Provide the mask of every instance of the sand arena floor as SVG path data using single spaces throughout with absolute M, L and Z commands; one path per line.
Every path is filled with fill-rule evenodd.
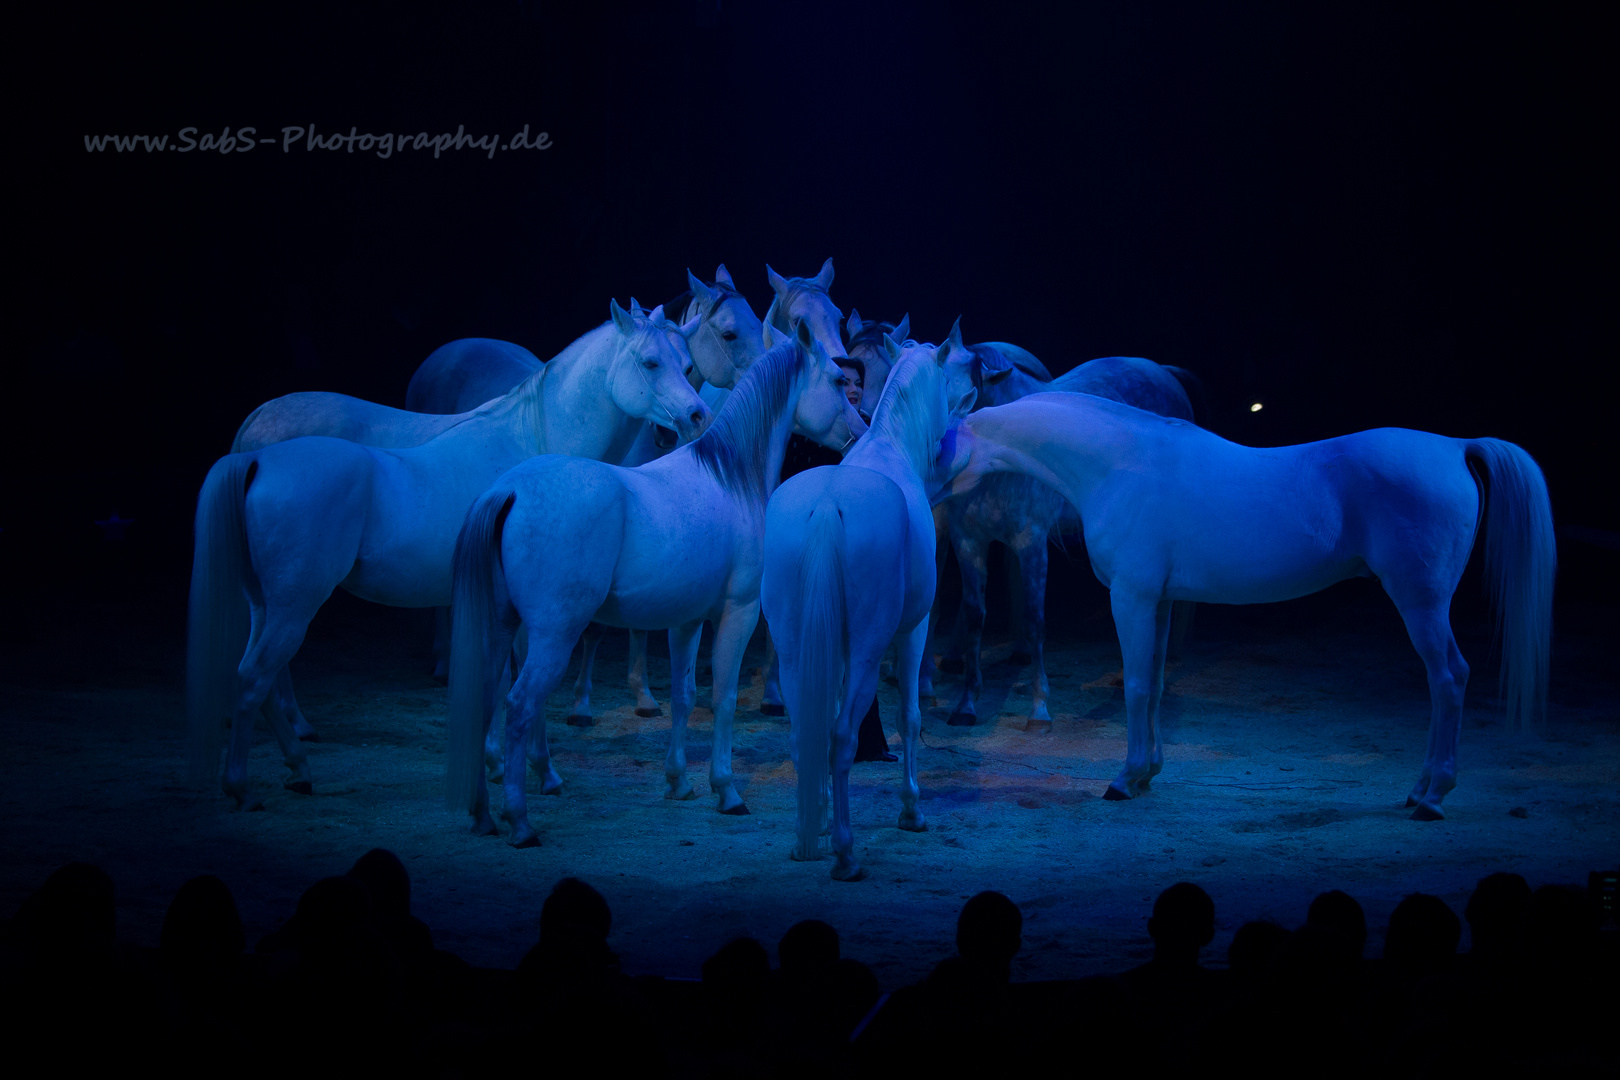
M 857 764 L 852 775 L 852 810 L 866 882 L 831 882 L 828 863 L 790 862 L 794 780 L 785 722 L 758 714 L 763 638 L 757 635 L 745 665 L 735 761 L 748 817 L 718 816 L 707 798 L 679 804 L 662 799 L 668 692 L 667 651 L 655 635 L 651 677 L 666 717 L 636 719 L 623 680 L 623 636 L 607 639 L 596 683 L 598 724 L 585 730 L 562 725 L 568 694 L 553 695 L 549 729 L 563 792 L 530 803 L 545 844 L 531 851 L 471 835 L 440 800 L 445 691 L 428 679 L 425 614 L 384 610 L 339 596 L 323 612 L 294 668 L 305 711 L 323 739 L 310 748 L 316 795 L 284 793 L 278 752 L 261 724 L 250 773 L 267 811 L 242 815 L 183 787 L 180 620 L 131 606 L 103 607 L 44 630 L 6 657 L 0 694 L 6 846 L 0 901 L 9 915 L 57 864 L 80 858 L 103 864 L 118 881 L 122 935 L 154 945 L 168 899 L 187 877 L 211 871 L 231 884 L 253 941 L 289 916 L 302 889 L 377 845 L 398 851 L 413 875 L 415 908 L 443 946 L 480 965 L 512 966 L 534 939 L 541 900 L 559 876 L 576 874 L 600 886 L 614 908 L 613 944 L 629 972 L 695 976 L 703 957 L 737 934 L 773 943 L 798 918 L 823 917 L 890 988 L 918 978 L 950 951 L 955 917 L 964 898 L 986 887 L 1009 893 L 1027 917 L 1016 977 L 1046 980 L 1121 969 L 1150 954 L 1144 924 L 1155 893 L 1177 880 L 1197 881 L 1215 897 L 1220 931 L 1209 957 L 1219 960 L 1233 930 L 1252 917 L 1297 923 L 1315 892 L 1341 886 L 1365 904 L 1376 942 L 1389 911 L 1409 891 L 1436 892 L 1460 912 L 1474 881 L 1491 870 L 1516 870 L 1533 882 L 1584 882 L 1587 871 L 1620 862 L 1620 702 L 1606 608 L 1560 609 L 1550 734 L 1542 739 L 1509 735 L 1495 710 L 1488 626 L 1466 613 L 1457 618 L 1461 646 L 1475 669 L 1461 743 L 1461 776 L 1442 823 L 1412 823 L 1402 804 L 1423 757 L 1428 711 L 1425 676 L 1387 599 L 1356 582 L 1310 600 L 1260 609 L 1203 608 L 1185 654 L 1168 668 L 1164 713 L 1167 765 L 1148 796 L 1123 804 L 1099 798 L 1125 752 L 1120 664 L 1100 589 L 1055 634 L 1048 651 L 1053 732 L 1026 734 L 1027 672 L 1004 661 L 1010 646 L 989 636 L 979 727 L 945 725 L 960 679 L 947 676 L 925 721 L 920 763 L 927 833 L 897 830 L 899 764 Z M 697 710 L 689 747 L 694 786 L 705 793 L 710 713 Z M 885 684 L 878 699 L 892 736 L 897 691 Z

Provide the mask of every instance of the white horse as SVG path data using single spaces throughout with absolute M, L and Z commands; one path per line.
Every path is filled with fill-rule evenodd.
M 1532 718 L 1545 706 L 1555 551 L 1551 512 L 1542 471 L 1522 448 L 1496 439 L 1461 440 L 1407 429 L 1378 429 L 1313 443 L 1273 448 L 1242 447 L 1194 426 L 1089 395 L 1042 393 L 970 416 L 943 441 L 938 469 L 954 494 L 970 490 L 981 477 L 996 471 L 1018 471 L 1056 489 L 1078 509 L 1092 568 L 1109 593 L 1123 655 L 1128 739 L 1126 764 L 1105 795 L 1121 800 L 1143 793 L 1164 762 L 1158 717 L 1172 601 L 1236 604 L 1271 602 L 1307 595 L 1348 577 L 1373 576 L 1395 603 L 1428 674 L 1431 720 L 1426 758 L 1407 802 L 1416 820 L 1442 819 L 1441 800 L 1455 785 L 1457 743 L 1468 666 L 1460 655 L 1449 622 L 1449 606 L 1484 517 L 1486 581 L 1497 604 L 1504 694 L 1510 720 Z
M 834 277 L 833 261 L 829 257 L 813 278 L 784 278 L 767 265 L 767 277 L 775 295 L 773 303 L 774 318 L 767 320 L 775 330 L 790 334 L 799 323 L 807 323 L 813 337 L 834 361 L 847 354 L 840 334 L 841 312 L 831 300 L 828 292 Z
M 903 343 L 909 336 L 909 315 L 905 316 L 897 326 L 875 321 L 863 321 L 856 310 L 852 308 L 845 324 L 846 353 L 850 358 L 862 360 L 865 370 L 859 409 L 870 416 L 875 409 L 892 364 L 884 343 L 885 335 Z
M 686 776 L 684 730 L 695 695 L 694 666 L 702 622 L 713 621 L 713 747 L 709 779 L 722 813 L 747 813 L 731 777 L 731 733 L 742 654 L 757 622 L 765 511 L 792 429 L 833 447 L 848 445 L 865 427 L 843 395 L 844 378 L 801 325 L 796 339 L 773 348 L 749 370 L 701 440 L 635 470 L 554 455 L 533 459 L 503 475 L 470 509 L 456 549 L 447 793 L 451 805 L 474 813 L 476 833 L 494 833 L 480 756 L 494 708 L 495 689 L 518 624 L 526 628 L 526 655 L 506 701 L 505 813 L 514 847 L 533 846 L 540 838 L 528 819 L 523 758 L 526 747 L 546 793 L 562 783 L 551 765 L 543 711 L 546 698 L 564 674 L 574 642 L 590 622 L 670 631 L 673 733 L 665 767 L 668 799 L 695 798 Z
M 188 633 L 188 711 L 193 777 L 210 785 L 218 775 L 221 725 L 229 717 L 233 734 L 223 788 L 242 806 L 248 803 L 246 767 L 254 717 L 301 643 L 309 621 L 338 585 L 361 597 L 397 607 L 429 607 L 449 604 L 454 542 L 467 508 L 500 474 L 550 444 L 552 403 L 562 394 L 618 415 L 617 431 L 603 424 L 605 444 L 591 448 L 600 457 L 621 456 L 644 418 L 659 417 L 689 438 L 701 433 L 711 415 L 682 374 L 690 358 L 660 309 L 638 319 L 611 302 L 611 323 L 589 335 L 590 346 L 544 367 L 514 392 L 475 411 L 470 418 L 419 448 L 381 449 L 325 437 L 300 438 L 219 460 L 211 470 L 199 496 Z M 286 787 L 306 793 L 311 789 L 305 755 L 286 716 L 273 704 L 267 712 L 293 775 Z
M 935 509 L 945 513 L 945 530 L 961 571 L 962 599 L 954 645 L 940 667 L 952 671 L 950 652 L 959 651 L 958 669 L 964 673 L 962 696 L 947 722 L 958 727 L 977 723 L 976 698 L 981 686 L 980 649 L 985 615 L 985 591 L 990 543 L 999 542 L 1017 559 L 1024 615 L 1010 662 L 1031 667 L 1032 704 L 1027 731 L 1050 731 L 1049 685 L 1044 666 L 1044 625 L 1049 538 L 1064 529 L 1077 534 L 1080 523 L 1062 495 L 1028 476 L 1006 473 L 986 477 L 970 494 L 946 500 Z M 1109 357 L 1088 361 L 1049 383 L 1033 383 L 1044 391 L 1090 393 L 1162 415 L 1193 421 L 1192 405 L 1184 385 L 1192 373 L 1141 358 Z M 983 392 L 986 387 L 1001 389 L 1019 369 L 994 346 L 973 345 L 975 384 Z M 925 651 L 924 676 L 928 675 L 929 657 Z
M 812 469 L 790 478 L 772 497 L 766 515 L 766 554 L 760 599 L 778 649 L 781 686 L 792 726 L 791 744 L 797 772 L 797 838 L 793 859 L 816 859 L 825 793 L 831 777 L 833 878 L 852 881 L 864 875 L 853 856 L 848 803 L 848 775 L 856 747 L 856 732 L 874 697 L 882 655 L 892 641 L 898 643 L 905 772 L 899 827 L 920 832 L 926 825 L 918 807 L 917 744 L 921 721 L 916 678 L 936 585 L 934 526 L 924 482 L 949 421 L 971 408 L 975 393 L 958 327 L 938 349 L 908 341 L 903 353 L 889 341 L 894 363 L 868 433 L 838 466 Z

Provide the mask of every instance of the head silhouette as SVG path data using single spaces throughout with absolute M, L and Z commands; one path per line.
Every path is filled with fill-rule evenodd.
M 994 971 L 1005 970 L 1021 947 L 1022 915 L 1016 904 L 1000 892 L 984 891 L 974 896 L 965 904 L 959 917 L 956 938 L 957 950 L 963 960 L 975 966 Z
M 1199 950 L 1214 938 L 1214 902 L 1201 887 L 1187 881 L 1172 885 L 1162 892 L 1155 902 L 1148 924 L 1148 931 L 1155 944 L 1155 961 L 1196 965 Z
M 404 918 L 410 915 L 410 880 L 404 865 L 394 853 L 385 849 L 374 848 L 361 857 L 348 872 L 347 876 L 364 886 L 370 898 L 372 917 L 377 923 L 390 923 Z
M 346 943 L 368 920 L 370 913 L 370 899 L 363 885 L 347 877 L 330 877 L 317 882 L 304 892 L 299 901 L 294 919 L 297 929 L 296 939 L 300 948 L 308 954 L 325 953 Z
M 1360 904 L 1352 897 L 1339 889 L 1318 894 L 1309 907 L 1306 921 L 1309 925 L 1334 931 L 1340 934 L 1351 948 L 1357 961 L 1363 956 L 1367 934 L 1365 914 Z
M 1249 985 L 1260 983 L 1277 967 L 1286 948 L 1290 935 L 1286 929 L 1274 922 L 1266 921 L 1252 921 L 1243 925 L 1235 934 L 1228 948 L 1229 967 L 1233 978 Z
M 840 961 L 840 942 L 836 930 L 825 922 L 812 919 L 795 923 L 780 939 L 778 949 L 780 968 L 784 974 L 795 977 L 809 977 L 830 969 Z
M 1414 893 L 1402 900 L 1391 914 L 1385 940 L 1384 957 L 1389 963 L 1414 975 L 1430 974 L 1444 969 L 1454 955 L 1460 938 L 1461 924 L 1454 912 L 1439 898 L 1428 894 Z
M 1515 873 L 1498 872 L 1481 879 L 1469 899 L 1464 914 L 1470 928 L 1472 950 L 1481 953 L 1518 951 L 1527 944 L 1533 901 L 1532 891 L 1524 878 Z
M 172 966 L 183 968 L 217 968 L 241 956 L 245 947 L 245 934 L 233 896 L 223 881 L 212 875 L 203 875 L 187 881 L 176 894 L 167 910 L 161 930 L 160 951 L 163 959 Z
M 611 929 L 611 911 L 605 899 L 598 890 L 578 878 L 568 877 L 558 882 L 543 904 L 540 920 L 540 945 L 547 947 L 570 947 L 589 953 L 607 953 L 606 941 Z

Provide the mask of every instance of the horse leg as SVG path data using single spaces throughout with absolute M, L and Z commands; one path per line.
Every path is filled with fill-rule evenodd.
M 776 716 L 785 716 L 786 712 L 780 686 L 780 663 L 773 638 L 767 626 L 766 639 L 766 655 L 760 711 L 763 715 Z
M 1002 550 L 1002 561 L 1006 578 L 1007 596 L 1008 632 L 1014 646 L 1009 656 L 1010 662 L 1018 666 L 1024 666 L 1030 663 L 1031 657 L 1027 647 L 1028 628 L 1024 618 L 1024 606 L 1021 601 L 1025 593 L 1020 555 L 1011 544 L 1005 544 Z
M 1162 689 L 1163 648 L 1168 632 L 1171 603 L 1156 596 L 1130 593 L 1117 586 L 1111 590 L 1111 606 L 1122 651 L 1127 720 L 1127 757 L 1125 767 L 1105 792 L 1105 798 L 1116 800 L 1132 798 L 1145 792 L 1152 777 L 1162 765 L 1162 749 L 1159 745 L 1154 712 Z
M 1470 669 L 1458 650 L 1449 620 L 1449 599 L 1444 602 L 1420 605 L 1398 605 L 1412 641 L 1425 666 L 1431 695 L 1431 721 L 1426 754 L 1419 780 L 1407 798 L 1406 805 L 1414 808 L 1412 819 L 1423 821 L 1444 819 L 1441 801 L 1456 785 L 1456 759 L 1464 694 Z
M 956 540 L 957 554 L 962 580 L 962 602 L 960 620 L 966 643 L 962 651 L 964 683 L 961 699 L 948 720 L 951 726 L 971 726 L 977 723 L 976 696 L 982 685 L 980 657 L 985 609 L 986 545 L 962 536 Z
M 930 635 L 928 622 L 925 618 L 909 633 L 898 639 L 898 669 L 901 673 L 900 697 L 902 710 L 901 725 L 905 777 L 901 792 L 902 808 L 897 826 L 904 830 L 918 832 L 926 830 L 925 818 L 918 806 L 920 791 L 917 776 L 917 747 L 920 734 L 921 720 L 919 679 L 908 680 L 905 673 L 919 670 L 919 665 L 913 662 L 918 653 L 926 651 Z
M 657 717 L 662 715 L 661 707 L 647 688 L 647 630 L 630 629 L 629 637 L 628 683 L 636 698 L 635 715 L 642 717 Z
M 694 700 L 692 673 L 695 667 L 697 649 L 701 637 L 702 619 L 669 630 L 671 677 L 671 706 L 672 728 L 670 745 L 665 764 L 667 786 L 665 798 L 673 800 L 689 800 L 697 797 L 686 777 L 685 737 L 688 719 Z
M 505 729 L 506 702 L 512 683 L 513 672 L 521 670 L 523 662 L 516 644 L 520 635 L 498 620 L 494 628 L 495 639 L 486 645 L 484 684 L 487 696 L 483 704 L 484 745 L 486 769 L 486 782 L 478 784 L 474 803 L 472 833 L 479 836 L 497 836 L 499 832 L 490 811 L 488 788 L 489 784 L 504 784 L 506 772 L 501 739 Z
M 302 643 L 309 620 L 280 610 L 268 608 L 260 597 L 250 600 L 251 625 L 249 645 L 238 669 L 238 691 L 232 718 L 232 728 L 222 788 L 240 810 L 263 810 L 262 801 L 249 798 L 247 786 L 247 763 L 251 748 L 254 719 L 264 707 L 280 671 L 285 668 Z M 291 725 L 272 719 L 272 725 L 282 746 L 284 758 L 292 772 L 291 784 L 308 783 L 307 752 L 299 740 L 291 736 Z
M 272 691 L 267 701 L 278 706 L 291 725 L 296 737 L 305 741 L 314 742 L 320 741 L 318 734 L 303 715 L 296 699 L 290 675 L 290 668 L 284 667 L 278 674 Z
M 539 846 L 540 838 L 527 817 L 525 755 L 530 765 L 542 778 L 542 793 L 552 793 L 562 782 L 550 764 L 549 742 L 545 732 L 544 709 L 546 698 L 564 676 L 571 657 L 572 647 L 583 627 L 571 634 L 554 631 L 543 636 L 540 627 L 529 625 L 529 650 L 521 668 L 514 676 L 506 702 L 504 815 L 512 828 L 511 844 L 515 847 Z
M 757 596 L 751 603 L 740 605 L 727 604 L 715 629 L 711 654 L 712 684 L 711 701 L 714 720 L 710 775 L 710 785 L 718 800 L 717 809 L 723 814 L 743 815 L 750 811 L 735 789 L 732 768 L 732 753 L 734 720 L 738 691 L 738 679 L 744 652 L 759 618 L 760 602 Z
M 606 628 L 593 621 L 587 627 L 580 640 L 581 664 L 574 688 L 575 700 L 566 721 L 569 726 L 584 727 L 592 726 L 594 722 L 590 701 L 595 654 Z
M 293 751 L 292 746 L 298 743 L 297 722 L 302 721 L 296 701 L 293 697 L 289 669 L 284 665 L 277 674 L 273 685 L 261 709 L 282 749 L 285 763 L 292 775 L 284 781 L 284 789 L 307 795 L 313 794 L 306 753 Z
M 834 880 L 856 882 L 867 875 L 853 855 L 853 835 L 849 810 L 849 776 L 857 745 L 856 733 L 861 719 L 870 707 L 877 688 L 879 655 L 871 658 L 852 656 L 845 703 L 831 731 L 829 773 L 831 792 L 831 825 L 830 846 L 836 862 L 830 873 Z
M 1034 664 L 1030 679 L 1032 691 L 1031 717 L 1026 726 L 1026 731 L 1051 731 L 1051 718 L 1048 708 L 1049 685 L 1044 666 L 1044 616 L 1048 559 L 1046 539 L 1044 533 L 1017 551 L 1022 572 L 1024 612 L 1023 624 L 1029 659 L 1024 662 Z
M 1171 657 L 1180 657 L 1184 653 L 1187 639 L 1191 632 L 1197 607 L 1196 601 L 1176 601 L 1173 607 L 1172 628 L 1167 655 Z
M 450 607 L 437 607 L 433 609 L 434 615 L 434 637 L 433 644 L 434 668 L 432 677 L 435 682 L 442 684 L 448 684 L 448 669 L 450 653 L 451 632 Z

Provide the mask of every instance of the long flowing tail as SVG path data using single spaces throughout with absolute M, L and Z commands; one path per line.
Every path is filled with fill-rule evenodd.
M 797 748 L 797 810 L 798 858 L 816 859 L 822 820 L 822 807 L 829 774 L 832 726 L 841 707 L 847 666 L 848 643 L 845 595 L 845 536 L 838 507 L 829 502 L 813 510 L 806 537 L 801 566 L 802 610 L 799 631 L 796 698 L 787 702 Z
M 1556 563 L 1556 546 L 1549 496 L 1541 469 L 1523 449 L 1509 442 L 1487 438 L 1467 442 L 1466 456 L 1484 472 L 1489 484 L 1486 512 L 1485 578 L 1487 591 L 1496 609 L 1498 637 L 1502 645 L 1501 692 L 1511 726 L 1534 725 L 1544 715 L 1548 688 L 1552 603 Z
M 249 639 L 250 625 L 246 589 L 253 575 L 247 543 L 244 510 L 245 493 L 258 464 L 255 455 L 232 455 L 220 459 L 210 470 L 199 495 L 194 531 L 195 543 L 188 618 L 186 707 L 189 781 L 205 791 L 218 782 L 223 730 L 233 713 L 238 692 L 237 675 Z
M 506 607 L 504 582 L 500 573 L 500 542 L 502 526 L 516 494 L 509 488 L 493 488 L 475 502 L 464 521 L 455 550 L 449 669 L 449 710 L 445 798 L 449 808 L 474 812 L 483 776 L 485 723 L 493 709 L 499 671 L 490 652 L 499 636 L 497 623 Z

